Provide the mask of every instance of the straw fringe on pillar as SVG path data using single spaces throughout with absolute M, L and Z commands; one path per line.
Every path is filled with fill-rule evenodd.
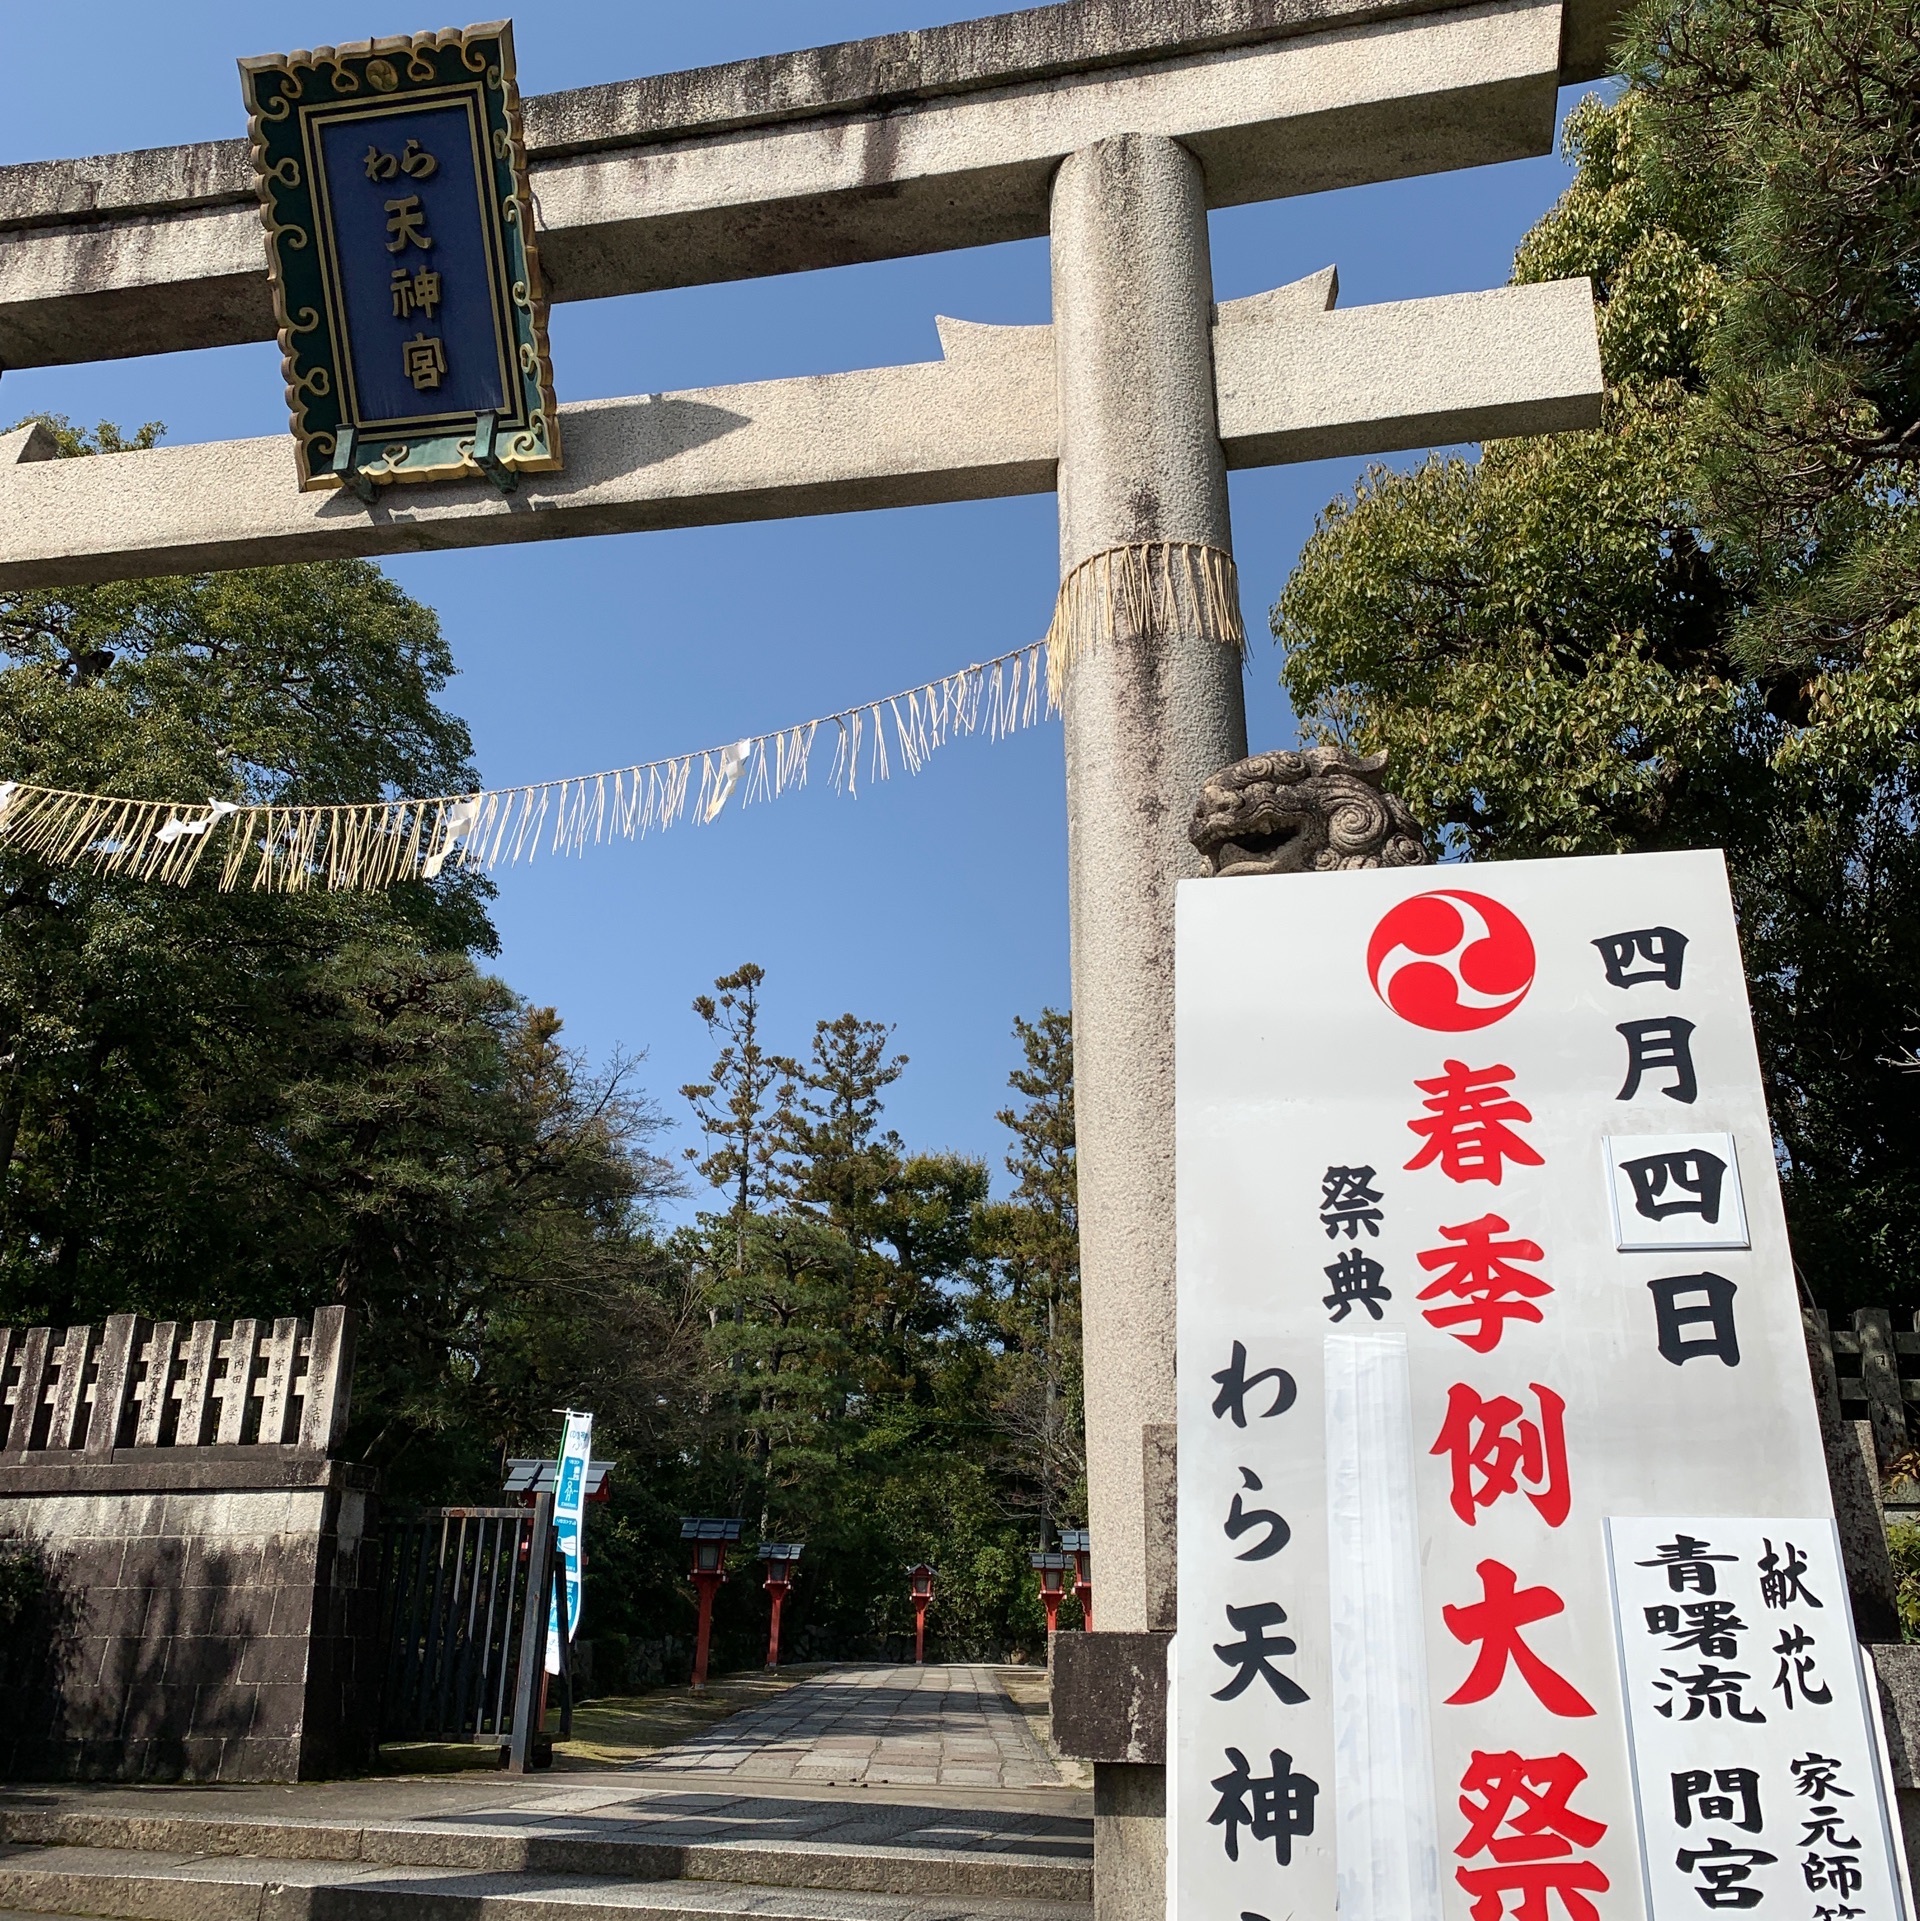
M 1047 639 L 1050 701 L 1059 706 L 1070 669 L 1084 654 L 1119 640 L 1157 633 L 1188 633 L 1216 640 L 1246 657 L 1246 635 L 1240 607 L 1237 568 L 1231 555 L 1218 547 L 1194 542 L 1142 542 L 1108 548 L 1079 563 L 1062 581 Z
M 0 780 L 0 850 L 148 881 L 185 885 L 203 865 L 218 866 L 218 888 L 288 892 L 378 889 L 407 879 L 436 879 L 449 863 L 486 871 L 548 853 L 580 855 L 589 843 L 638 838 L 685 820 L 711 824 L 737 795 L 742 807 L 805 786 L 820 730 L 833 729 L 834 755 L 829 781 L 836 793 L 857 794 L 861 778 L 887 780 L 896 761 L 912 775 L 949 739 L 981 733 L 995 740 L 1033 725 L 1055 709 L 1043 699 L 1042 644 L 1033 644 L 912 689 L 721 747 L 576 777 L 472 794 L 342 805 L 289 806 L 141 801 Z

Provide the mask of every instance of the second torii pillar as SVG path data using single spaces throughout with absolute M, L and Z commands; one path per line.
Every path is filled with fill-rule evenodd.
M 1224 459 L 1216 421 L 1212 339 L 1214 301 L 1201 165 L 1170 137 L 1127 135 L 1078 151 L 1062 164 L 1052 194 L 1052 287 L 1061 425 L 1058 486 L 1063 589 L 1053 637 L 1063 676 L 1090 1528 L 1099 1565 L 1103 1635 L 1171 1630 L 1174 1625 L 1172 1440 L 1175 1415 L 1174 906 L 1176 881 L 1201 872 L 1186 829 L 1202 781 L 1247 752 L 1242 666 Z M 1145 1921 L 1164 1912 L 1164 1769 L 1106 1762 L 1095 1766 L 1095 1898 L 1098 1921 Z

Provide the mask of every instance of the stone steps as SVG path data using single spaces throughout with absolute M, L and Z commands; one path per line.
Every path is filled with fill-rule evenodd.
M 618 1878 L 599 1872 L 525 1866 L 515 1869 L 56 1845 L 8 1845 L 0 1846 L 0 1914 L 112 1917 L 114 1921 L 976 1921 L 1090 1921 L 1090 1904 L 1079 1900 L 1025 1899 L 966 1894 L 931 1885 L 880 1893 L 835 1882 L 751 1883 L 710 1878 Z M 960 1864 L 899 1861 L 908 1878 Z
M 1091 1866 L 1076 1847 L 1068 1857 L 1005 1848 L 973 1849 L 857 1845 L 794 1839 L 676 1842 L 474 1823 L 337 1823 L 214 1817 L 68 1808 L 10 1810 L 0 1815 L 0 1839 L 13 1846 L 155 1853 L 188 1858 L 269 1857 L 275 1860 L 607 1877 L 637 1882 L 710 1881 L 768 1887 L 1080 1903 L 1091 1901 Z

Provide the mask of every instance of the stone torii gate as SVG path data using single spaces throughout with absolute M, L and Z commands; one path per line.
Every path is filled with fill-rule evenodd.
M 1247 752 L 1226 482 L 1229 468 L 1593 426 L 1602 394 L 1589 287 L 1579 281 L 1338 311 L 1332 270 L 1253 299 L 1214 304 L 1205 215 L 1218 207 L 1550 152 L 1559 85 L 1599 75 L 1617 0 L 1076 0 L 1023 13 L 527 100 L 525 117 L 543 265 L 556 301 L 732 279 L 1051 234 L 1054 324 L 1010 329 L 943 320 L 941 362 L 563 407 L 564 472 L 529 476 L 507 497 L 485 484 L 393 487 L 376 501 L 297 491 L 291 443 L 279 437 L 56 462 L 40 429 L 0 437 L 0 589 L 1057 490 L 1060 508 L 1073 1008 L 1076 1044 L 1091 1529 L 1099 1557 L 1102 1643 L 1120 1653 L 1173 1626 L 1172 1424 L 1174 1288 L 1172 914 L 1175 881 L 1200 869 L 1184 829 L 1203 778 Z M 0 169 L 0 368 L 48 365 L 271 338 L 265 250 L 243 141 Z M 1102 1921 L 1162 1914 L 1162 1775 L 1149 1743 L 1133 1738 L 1096 1768 L 1096 1903 Z

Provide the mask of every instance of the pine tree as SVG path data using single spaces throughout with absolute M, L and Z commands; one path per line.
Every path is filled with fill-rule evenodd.
M 724 1041 L 705 1084 L 685 1084 L 679 1091 L 691 1104 L 710 1145 L 704 1157 L 694 1148 L 684 1150 L 710 1184 L 733 1195 L 728 1215 L 733 1230 L 735 1273 L 745 1271 L 748 1225 L 755 1211 L 785 1195 L 781 1157 L 794 1063 L 767 1051 L 760 1042 L 760 990 L 766 970 L 750 961 L 714 981 L 715 994 L 698 996 L 691 1005 L 713 1036 Z
M 830 1022 L 817 1021 L 808 1064 L 791 1064 L 796 1087 L 786 1105 L 780 1139 L 781 1169 L 789 1191 L 800 1205 L 820 1212 L 863 1253 L 871 1251 L 877 1200 L 901 1164 L 905 1146 L 897 1133 L 881 1126 L 884 1090 L 898 1080 L 909 1060 L 903 1053 L 887 1059 L 886 1050 L 893 1031 L 889 1025 L 861 1019 L 849 1012 Z
M 854 1256 L 850 1312 L 858 1329 L 864 1392 L 871 1397 L 924 1397 L 933 1343 L 953 1319 L 952 1305 L 941 1284 L 964 1269 L 972 1249 L 972 1211 L 987 1195 L 985 1170 L 962 1155 L 908 1154 L 898 1133 L 883 1126 L 883 1096 L 909 1063 L 906 1054 L 887 1055 L 892 1027 L 848 1013 L 817 1024 L 807 1064 L 793 1064 L 796 1085 L 783 1113 L 783 1165 L 787 1188 L 798 1208 L 828 1223 L 846 1239 Z
M 771 1529 L 777 1478 L 791 1482 L 832 1462 L 840 1439 L 838 1431 L 857 1389 L 851 1304 L 857 1260 L 844 1235 L 799 1209 L 751 1217 L 738 1270 L 709 1286 L 713 1355 L 731 1379 L 752 1483 L 746 1498 L 757 1502 L 763 1539 Z
M 992 1261 L 992 1277 L 975 1308 L 1003 1350 L 996 1413 L 1017 1471 L 1031 1488 L 1042 1548 L 1050 1546 L 1056 1520 L 1080 1500 L 1085 1464 L 1081 1393 L 1080 1302 L 1072 1033 L 1069 1015 L 1048 1008 L 1036 1022 L 1015 1019 L 1025 1063 L 1009 1075 L 1009 1085 L 1025 1104 L 1003 1110 L 996 1116 L 1015 1138 L 1005 1164 L 1016 1180 L 1012 1198 L 981 1211 L 979 1244 Z

